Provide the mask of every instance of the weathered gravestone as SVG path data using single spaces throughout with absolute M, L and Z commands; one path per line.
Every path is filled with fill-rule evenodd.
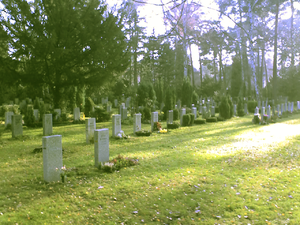
M 143 116 L 139 113 L 140 114 L 134 114 L 133 117 L 133 132 L 136 133 L 137 131 L 141 131 L 141 116 Z
M 153 132 L 154 128 L 154 123 L 157 122 L 158 122 L 158 112 L 152 112 L 151 115 L 151 132 Z
M 270 104 L 267 108 L 267 113 L 269 120 L 271 117 L 271 108 Z
M 173 110 L 169 110 L 168 113 L 168 124 L 173 124 Z
M 244 114 L 247 115 L 248 114 L 247 103 L 245 103 L 244 106 Z
M 183 115 L 187 114 L 186 113 L 186 109 L 184 108 L 183 107 L 180 111 L 180 125 L 183 126 Z
M 118 115 L 113 115 L 112 118 L 112 136 L 115 137 L 116 137 L 119 132 L 120 134 L 121 128 L 121 115 L 117 114 Z
M 122 113 L 123 115 L 123 107 L 124 109 L 123 102 L 119 107 L 119 113 L 121 116 L 121 118 L 123 118 Z
M 96 129 L 94 132 L 94 150 L 95 166 L 98 167 L 100 163 L 108 162 L 109 160 L 109 129 L 107 128 L 103 128 L 105 129 Z
M 56 120 L 58 120 L 61 116 L 61 109 L 54 109 L 55 114 L 56 112 L 55 119 Z
M 192 112 L 194 115 L 194 119 L 198 118 L 197 117 L 197 108 L 196 107 L 192 107 Z
M 74 108 L 73 111 L 74 121 L 79 121 L 80 119 L 80 108 L 78 107 Z
M 52 134 L 52 114 L 44 114 L 43 117 L 43 136 L 48 136 Z
M 300 101 L 297 101 L 297 110 L 300 110 Z
M 22 136 L 23 134 L 22 119 L 22 115 L 13 115 L 11 116 L 12 120 L 12 135 L 13 139 L 15 137 Z
M 9 111 L 10 112 L 5 112 L 5 129 L 8 125 L 9 123 L 11 126 L 12 122 L 12 115 L 14 115 L 14 113 Z
M 235 103 L 233 106 L 233 115 L 236 116 L 237 116 L 237 105 Z
M 91 119 L 87 119 L 85 120 L 86 128 L 86 143 L 89 144 L 91 140 L 94 140 L 94 132 L 96 129 L 96 119 L 94 118 L 89 118 Z
M 207 117 L 207 113 L 206 106 L 203 106 L 202 109 L 202 119 L 206 119 Z
M 254 115 L 259 115 L 259 108 L 257 106 L 255 109 Z
M 43 168 L 44 180 L 47 182 L 56 182 L 61 181 L 61 170 L 63 166 L 62 155 L 62 136 L 60 135 L 55 135 L 51 136 L 46 136 L 42 138 L 43 152 Z
M 39 110 L 38 109 L 34 109 L 33 112 L 33 113 L 36 123 L 39 119 Z
M 122 120 L 127 119 L 127 109 L 125 106 L 122 110 Z

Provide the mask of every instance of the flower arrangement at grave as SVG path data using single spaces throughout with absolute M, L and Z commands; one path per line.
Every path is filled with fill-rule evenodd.
M 252 120 L 252 123 L 255 124 L 260 124 L 260 114 L 254 114 L 254 116 Z
M 153 129 L 155 131 L 159 131 L 161 128 L 161 124 L 158 122 L 154 122 Z
M 133 166 L 138 164 L 138 160 L 139 159 L 135 158 L 126 157 L 119 155 L 117 157 L 109 161 L 110 162 L 100 163 L 98 169 L 104 172 L 111 173 L 115 171 L 119 171 L 120 169 Z
M 121 130 L 116 136 L 117 139 L 127 139 L 131 137 L 129 136 L 127 136 L 124 131 Z
M 161 129 L 157 132 L 159 133 L 163 133 L 161 134 L 166 133 L 169 131 L 166 129 Z

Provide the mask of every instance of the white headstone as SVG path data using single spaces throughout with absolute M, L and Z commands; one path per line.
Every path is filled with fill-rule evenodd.
M 33 112 L 35 120 L 36 121 L 40 120 L 39 119 L 39 110 L 38 109 L 34 109 Z
M 237 116 L 237 105 L 235 103 L 233 106 L 233 115 L 236 116 Z
M 194 119 L 198 118 L 197 117 L 197 108 L 196 107 L 192 107 L 192 112 L 194 115 Z
M 112 135 L 113 137 L 117 136 L 118 132 L 119 134 L 121 130 L 121 115 L 117 114 L 118 115 L 113 115 L 112 118 Z
M 291 113 L 293 113 L 294 109 L 294 102 L 292 102 L 291 105 Z
M 12 120 L 12 136 L 13 138 L 18 136 L 22 136 L 23 134 L 22 119 L 22 115 L 13 115 L 11 116 Z
M 168 124 L 173 124 L 173 110 L 169 110 L 168 113 Z
M 42 138 L 43 152 L 43 168 L 44 180 L 47 182 L 54 182 L 61 181 L 61 168 L 63 167 L 62 154 L 62 136 L 60 135 L 56 135 L 52 136 L 46 136 Z
M 154 123 L 157 122 L 158 122 L 158 112 L 152 112 L 151 115 L 151 133 L 154 129 Z
M 43 136 L 48 136 L 52 134 L 52 114 L 44 114 L 43 117 Z
M 300 101 L 297 101 L 297 110 L 300 110 Z
M 271 117 L 271 108 L 270 104 L 267 108 L 267 113 L 269 120 Z
M 101 162 L 105 162 L 109 161 L 109 129 L 107 128 L 103 128 L 105 129 L 96 129 L 94 132 L 94 150 L 95 166 L 98 167 Z
M 74 121 L 76 121 L 80 120 L 80 108 L 78 107 L 74 108 L 73 111 Z
M 89 141 L 94 139 L 94 132 L 96 129 L 96 119 L 94 118 L 89 118 L 91 119 L 87 119 L 85 120 L 86 128 L 86 143 L 88 144 L 91 142 Z
M 180 125 L 183 126 L 183 115 L 187 114 L 186 113 L 186 109 L 184 108 L 183 107 L 180 111 Z
M 56 112 L 55 120 L 58 120 L 61 116 L 61 109 L 54 109 L 54 112 Z
M 14 113 L 9 111 L 10 112 L 5 112 L 5 129 L 9 123 L 11 126 L 12 122 L 12 115 L 14 115 Z
M 133 131 L 134 133 L 138 131 L 141 131 L 141 116 L 142 116 L 139 112 L 138 114 L 134 114 L 133 117 Z
M 255 109 L 255 113 L 253 114 L 257 115 L 258 114 L 259 116 L 259 108 L 257 106 Z

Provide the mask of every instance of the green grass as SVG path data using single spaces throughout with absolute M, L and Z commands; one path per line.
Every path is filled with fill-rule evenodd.
M 300 113 L 281 120 L 277 123 L 264 126 L 251 124 L 252 115 L 215 123 L 209 123 L 172 130 L 166 134 L 153 134 L 149 137 L 134 137 L 132 124 L 121 127 L 132 138 L 124 140 L 110 139 L 110 160 L 120 154 L 125 156 L 139 159 L 139 164 L 110 174 L 101 172 L 94 167 L 94 145 L 85 144 L 85 125 L 81 124 L 53 127 L 53 133 L 62 135 L 63 152 L 63 164 L 72 171 L 67 173 L 68 179 L 66 183 L 44 183 L 43 178 L 43 158 L 42 153 L 33 154 L 33 149 L 42 146 L 42 128 L 28 129 L 24 128 L 22 138 L 12 139 L 10 131 L 4 131 L 4 125 L 0 125 L 1 136 L 0 141 L 0 169 L 1 173 L 0 184 L 0 224 L 57 224 L 61 223 L 84 224 L 214 224 L 300 224 L 299 180 Z M 97 129 L 109 128 L 111 136 L 111 122 L 97 123 Z M 150 124 L 143 124 L 141 129 L 150 130 Z M 166 127 L 164 122 L 161 126 Z

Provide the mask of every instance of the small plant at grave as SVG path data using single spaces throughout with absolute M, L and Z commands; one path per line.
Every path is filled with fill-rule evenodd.
M 195 116 L 193 113 L 189 113 L 190 119 L 189 127 L 190 126 L 192 126 L 194 124 Z
M 64 167 L 61 167 L 60 171 L 60 175 L 62 183 L 65 183 L 67 177 L 66 174 L 66 170 L 67 172 L 66 166 L 62 166 Z M 60 168 L 56 168 L 56 171 L 60 170 L 58 169 Z
M 190 114 L 185 114 L 185 116 L 184 114 L 182 118 L 183 122 L 182 121 L 183 126 L 189 126 L 190 124 L 190 119 L 191 121 Z
M 154 122 L 153 126 L 153 130 L 156 131 L 158 131 L 162 128 L 160 123 L 158 122 Z
M 255 114 L 252 120 L 252 123 L 255 124 L 259 124 L 260 122 L 259 114 Z
M 269 121 L 268 115 L 263 115 L 261 122 L 261 124 L 268 124 L 268 119 Z
M 104 172 L 111 173 L 115 171 L 119 171 L 120 169 L 133 166 L 138 164 L 138 159 L 134 158 L 124 157 L 125 156 L 118 155 L 117 157 L 109 161 L 110 162 L 100 163 L 98 169 Z
M 132 118 L 127 118 L 122 120 L 122 125 L 133 125 L 133 122 Z
M 178 120 L 179 118 L 179 113 L 178 109 L 174 109 L 173 112 L 173 120 Z
M 176 122 L 171 123 L 173 124 L 167 124 L 167 129 L 176 129 L 180 127 L 180 123 Z
M 141 130 L 136 132 L 135 131 L 136 136 L 150 136 L 151 134 L 151 132 L 149 131 Z
M 218 122 L 217 117 L 210 117 L 206 119 L 206 122 L 217 122 L 217 120 Z

